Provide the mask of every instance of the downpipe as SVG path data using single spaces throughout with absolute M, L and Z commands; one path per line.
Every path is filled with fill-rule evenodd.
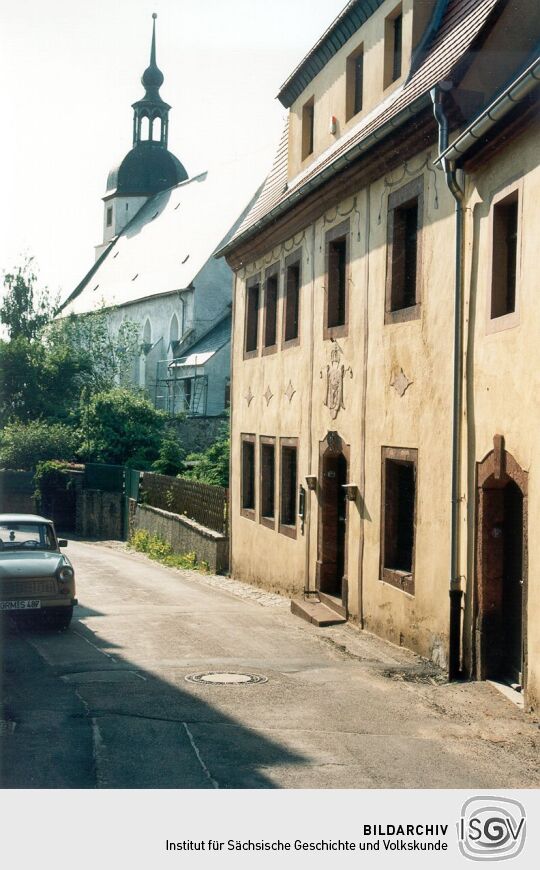
M 464 273 L 463 258 L 464 191 L 457 179 L 455 163 L 443 159 L 442 166 L 447 186 L 455 201 L 455 267 L 454 312 L 453 373 L 451 499 L 451 530 L 449 594 L 450 598 L 449 649 L 448 675 L 450 680 L 458 679 L 462 674 L 461 667 L 462 634 L 461 625 L 461 614 L 463 594 L 459 572 L 459 513 L 460 497 L 463 388 L 462 382 L 463 376 L 463 279 Z M 444 82 L 430 91 L 435 118 L 439 129 L 439 156 L 448 148 L 448 121 L 443 105 L 444 93 L 451 89 L 452 83 Z

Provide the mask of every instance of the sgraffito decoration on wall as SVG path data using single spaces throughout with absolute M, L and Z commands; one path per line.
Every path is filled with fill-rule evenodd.
M 289 380 L 289 383 L 285 392 L 285 395 L 288 399 L 290 403 L 296 391 L 292 384 L 291 380 Z
M 336 419 L 341 408 L 345 409 L 344 400 L 344 384 L 345 376 L 353 377 L 352 369 L 341 362 L 340 359 L 343 352 L 335 340 L 332 345 L 330 364 L 326 365 L 326 370 L 321 370 L 320 374 L 321 378 L 326 377 L 326 391 L 324 403 L 329 409 L 332 419 Z
M 407 376 L 401 367 L 399 370 L 395 369 L 390 384 L 396 391 L 401 398 L 404 395 L 409 386 L 413 383 Z

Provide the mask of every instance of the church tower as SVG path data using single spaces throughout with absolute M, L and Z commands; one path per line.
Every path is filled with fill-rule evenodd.
M 111 240 L 121 232 L 150 196 L 172 187 L 187 179 L 188 175 L 183 165 L 168 149 L 168 129 L 170 105 L 163 100 L 159 92 L 165 78 L 156 63 L 156 16 L 154 12 L 149 66 L 144 71 L 141 82 L 145 90 L 144 96 L 133 104 L 133 137 L 132 148 L 120 163 L 109 172 L 106 193 L 104 197 L 103 242 L 96 247 L 96 260 Z

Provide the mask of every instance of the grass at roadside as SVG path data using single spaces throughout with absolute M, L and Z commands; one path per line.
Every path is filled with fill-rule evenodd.
M 191 570 L 197 570 L 203 573 L 209 573 L 209 566 L 207 562 L 198 560 L 195 552 L 180 554 L 173 553 L 171 545 L 160 536 L 150 534 L 147 530 L 139 529 L 133 533 L 128 543 L 129 546 L 139 552 L 143 553 L 152 559 L 170 567 Z

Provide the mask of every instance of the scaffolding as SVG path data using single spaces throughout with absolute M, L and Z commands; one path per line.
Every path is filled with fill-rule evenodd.
M 206 415 L 207 405 L 208 379 L 204 369 L 204 365 L 199 364 L 197 355 L 161 360 L 157 362 L 155 389 L 155 407 L 172 415 L 183 413 L 190 417 Z

